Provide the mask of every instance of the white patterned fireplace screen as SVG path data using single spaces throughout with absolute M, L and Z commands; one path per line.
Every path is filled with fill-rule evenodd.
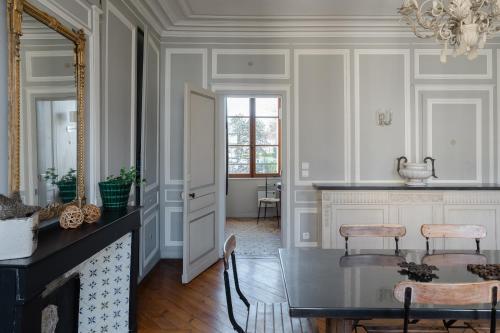
M 79 333 L 95 333 L 108 332 L 117 333 L 128 332 L 129 322 L 129 309 L 131 250 L 131 233 L 129 233 L 96 254 L 64 275 L 68 276 L 78 271 L 80 279 L 79 322 Z

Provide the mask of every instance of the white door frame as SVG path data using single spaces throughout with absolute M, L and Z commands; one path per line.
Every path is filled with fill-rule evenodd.
M 290 143 L 291 145 L 290 134 L 291 123 L 290 85 L 286 84 L 245 84 L 231 83 L 229 84 L 223 83 L 221 84 L 211 84 L 212 91 L 217 94 L 236 94 L 241 93 L 247 95 L 251 94 L 255 95 L 270 94 L 282 96 L 282 108 L 281 121 L 285 132 L 282 131 L 282 149 L 281 153 L 282 161 L 282 182 L 285 194 L 282 198 L 282 212 L 281 223 L 282 231 L 281 235 L 282 239 L 282 246 L 289 249 L 291 245 L 291 225 L 290 221 L 291 213 L 291 190 L 290 151 Z M 223 116 L 218 117 L 220 128 L 225 129 L 219 133 L 219 147 L 225 155 L 226 136 L 225 125 L 226 111 L 223 106 L 219 106 L 219 110 L 224 109 Z M 226 217 L 225 212 L 225 191 L 221 191 L 222 195 L 219 208 L 221 212 L 221 220 L 225 221 Z M 224 222 L 219 232 L 221 239 L 224 239 Z M 223 173 L 222 179 L 225 180 L 225 167 L 218 171 Z M 222 248 L 220 254 L 222 257 Z

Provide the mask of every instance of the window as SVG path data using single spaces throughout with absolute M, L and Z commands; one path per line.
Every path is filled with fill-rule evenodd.
M 254 177 L 279 176 L 281 172 L 281 130 L 280 117 L 281 99 L 277 97 L 228 97 L 226 100 L 227 122 L 228 164 L 228 172 L 230 177 Z

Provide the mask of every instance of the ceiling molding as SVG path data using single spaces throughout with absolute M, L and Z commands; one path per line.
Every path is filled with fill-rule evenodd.
M 157 33 L 163 37 L 239 37 L 243 38 L 288 37 L 409 37 L 413 36 L 409 29 L 400 22 L 400 18 L 396 15 L 374 16 L 361 15 L 357 16 L 305 15 L 273 15 L 265 16 L 243 15 L 201 15 L 194 13 L 188 0 L 174 0 L 170 1 L 158 0 L 146 0 L 142 1 L 130 1 L 133 5 L 150 23 Z
M 402 38 L 415 37 L 411 32 L 403 31 L 374 31 L 366 28 L 361 30 L 356 30 L 350 29 L 346 30 L 318 31 L 271 31 L 267 30 L 259 31 L 249 31 L 229 29 L 225 30 L 191 29 L 181 29 L 164 31 L 161 35 L 161 37 L 168 38 L 217 38 L 221 37 L 230 38 L 301 38 L 305 37 L 310 38 L 325 38 L 329 37 L 342 38 L 361 38 L 365 37 L 376 38 Z

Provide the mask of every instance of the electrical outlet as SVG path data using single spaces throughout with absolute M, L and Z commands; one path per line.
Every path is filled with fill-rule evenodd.
M 302 177 L 304 178 L 308 178 L 309 176 L 309 171 L 307 170 L 302 170 Z
M 310 238 L 310 233 L 308 232 L 304 232 L 303 235 L 303 239 L 305 240 L 309 240 Z

